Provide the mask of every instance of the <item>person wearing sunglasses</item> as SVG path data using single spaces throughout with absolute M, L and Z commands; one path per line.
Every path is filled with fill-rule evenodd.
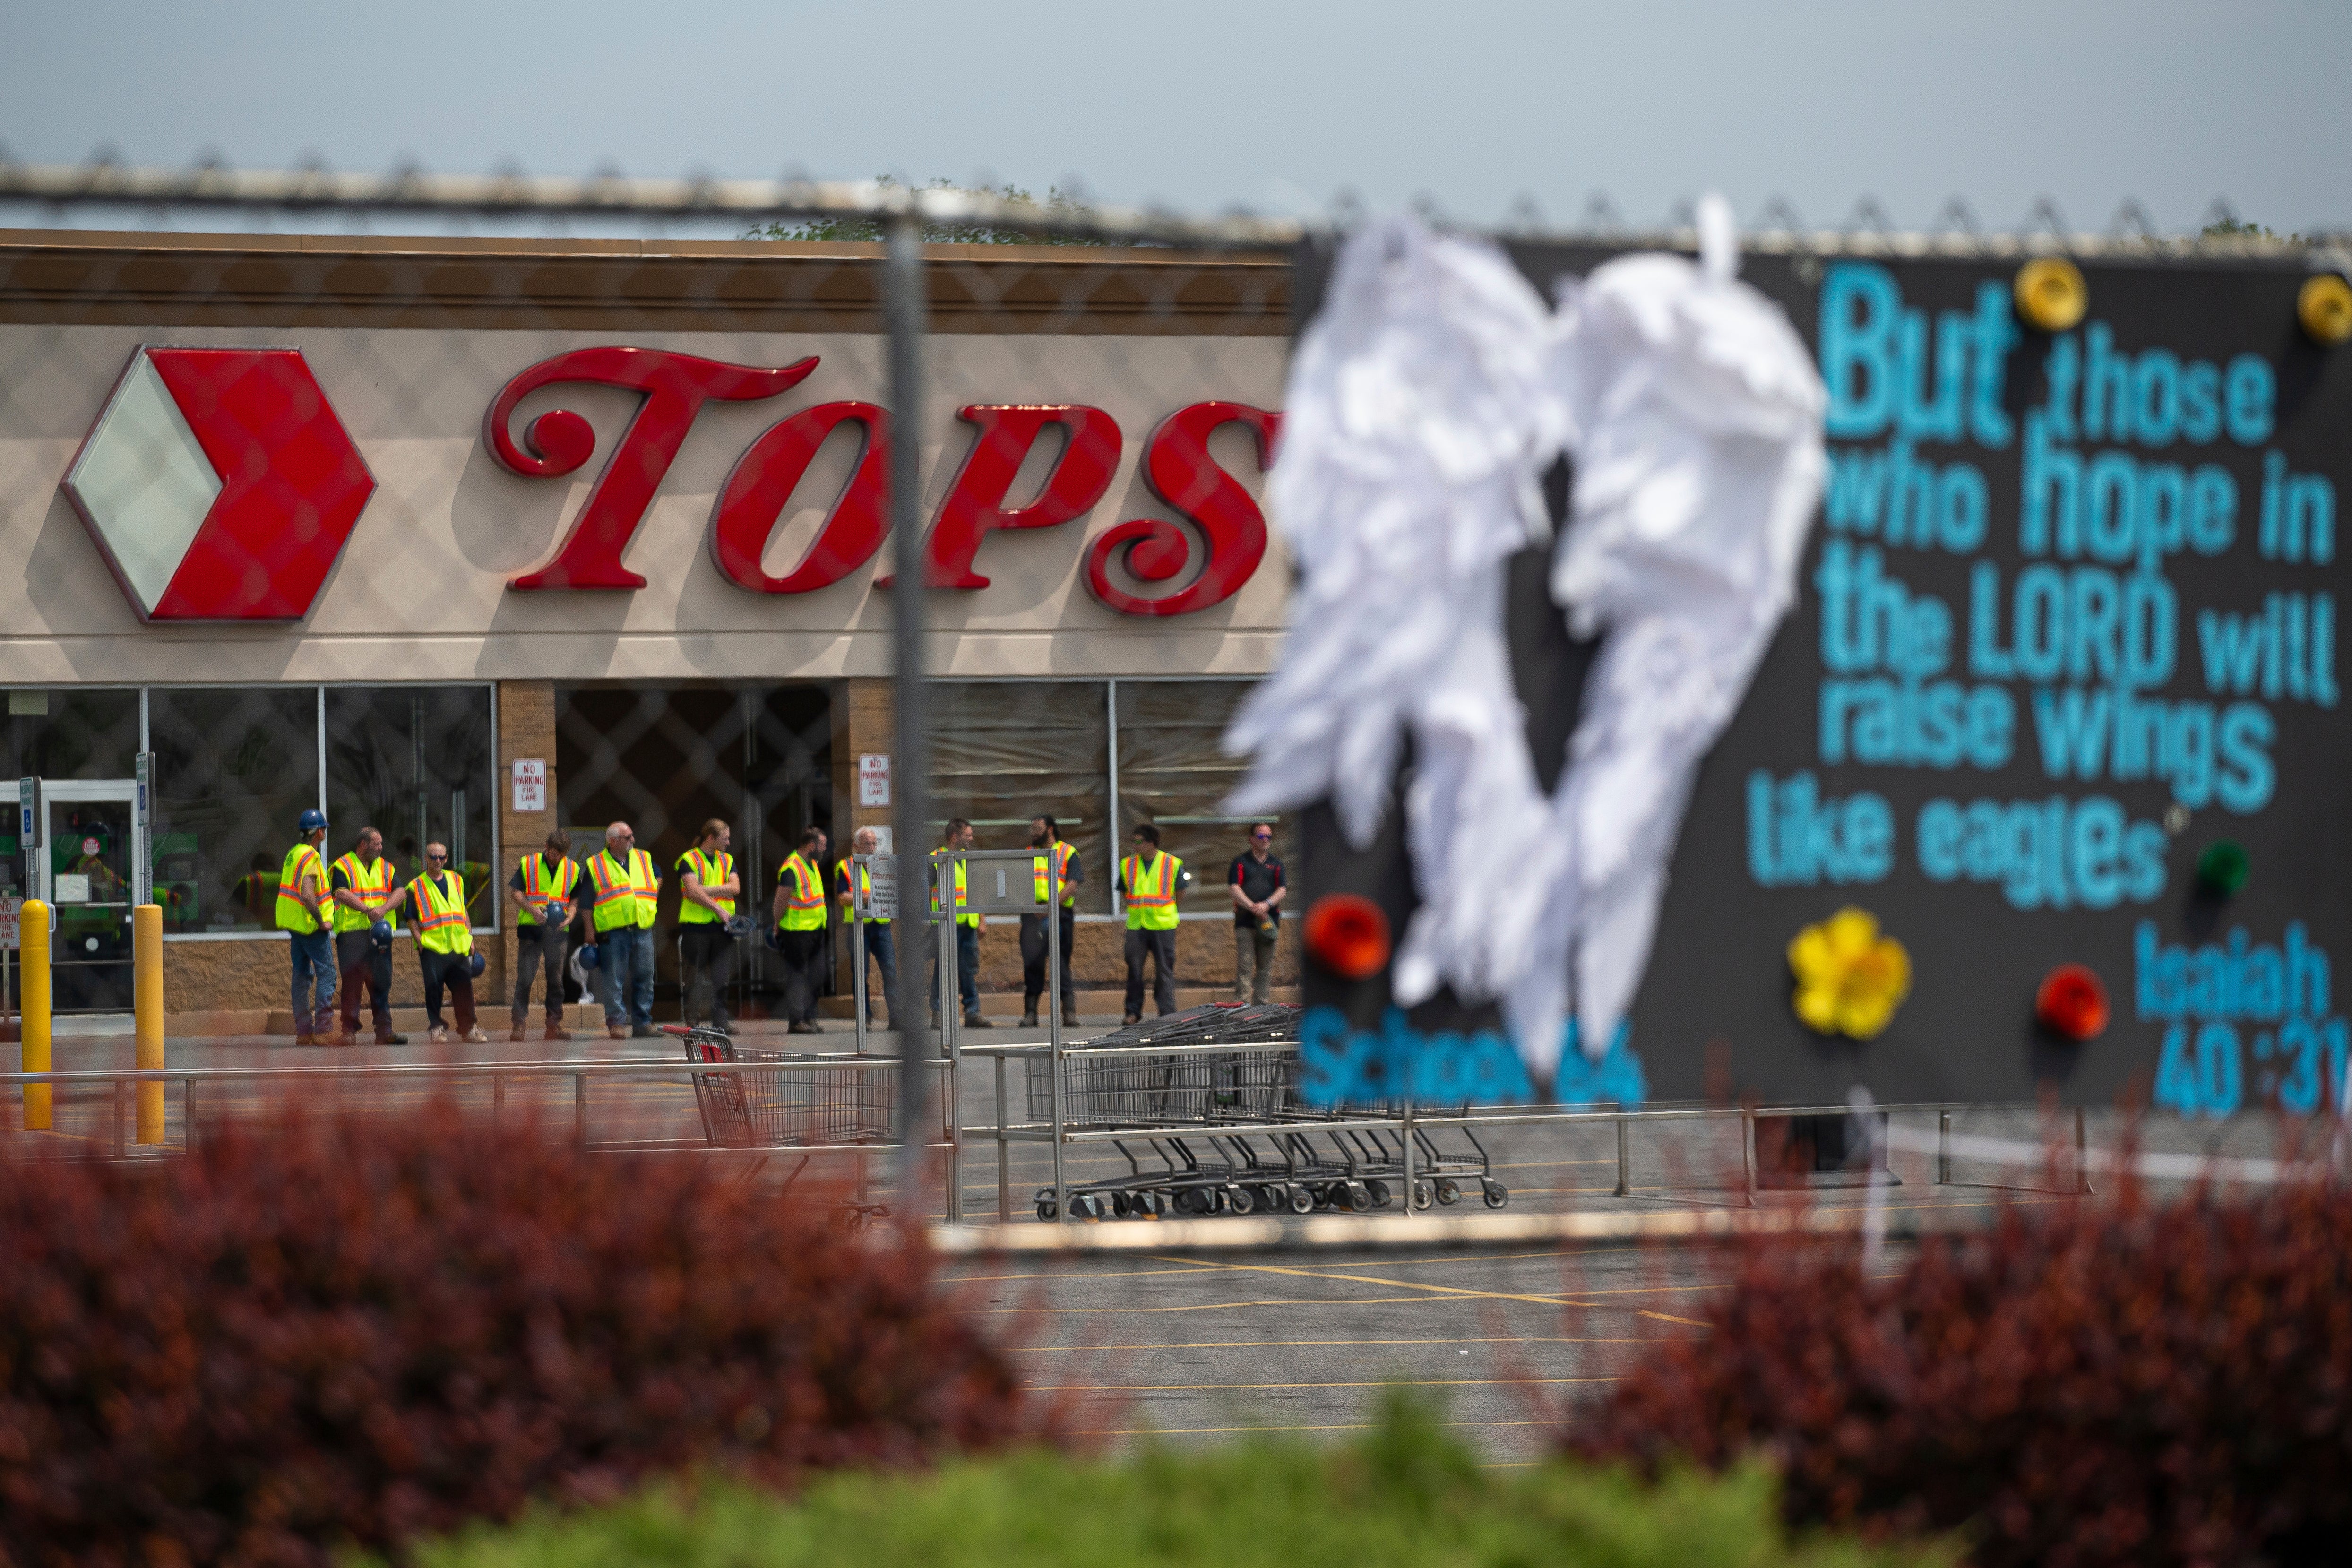
M 445 987 L 454 1002 L 456 1040 L 486 1044 L 488 1037 L 477 1025 L 473 989 L 473 942 L 462 876 L 449 868 L 446 846 L 434 841 L 425 847 L 425 870 L 409 887 L 408 925 L 418 946 L 431 1041 L 437 1044 L 450 1043 L 453 1036 L 444 1021 L 442 1006 Z
M 1235 971 L 1234 1001 L 1268 1003 L 1278 933 L 1280 906 L 1287 891 L 1282 862 L 1271 854 L 1272 824 L 1261 822 L 1249 826 L 1247 848 L 1230 864 L 1228 880 L 1235 912 Z

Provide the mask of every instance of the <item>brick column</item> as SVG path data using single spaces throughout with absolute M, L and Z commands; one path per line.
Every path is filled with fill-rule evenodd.
M 895 748 L 893 683 L 889 679 L 854 678 L 834 683 L 832 697 L 833 728 L 833 772 L 835 807 L 834 858 L 853 852 L 855 832 L 862 826 L 891 827 L 894 807 L 861 805 L 858 799 L 857 762 L 860 753 L 893 754 Z M 835 943 L 838 994 L 854 996 L 854 977 L 850 973 L 851 944 L 845 938 Z
M 496 889 L 503 937 L 496 945 L 476 999 L 488 1028 L 504 1025 L 516 963 L 514 924 L 507 902 L 507 885 L 525 855 L 539 853 L 547 834 L 558 825 L 555 716 L 551 681 L 499 681 L 497 688 L 499 734 L 496 784 L 501 851 Z M 546 763 L 547 786 L 543 811 L 515 812 L 512 763 L 519 758 L 539 759 Z

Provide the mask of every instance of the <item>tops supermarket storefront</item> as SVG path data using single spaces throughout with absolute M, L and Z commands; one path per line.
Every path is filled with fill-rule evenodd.
M 888 826 L 876 770 L 890 752 L 889 622 L 879 487 L 890 426 L 875 246 L 211 237 L 0 231 L 0 542 L 21 569 L 0 584 L 1 765 L 42 790 L 33 840 L 0 833 L 5 892 L 47 891 L 60 907 L 60 1010 L 125 1005 L 128 903 L 143 892 L 166 909 L 166 1005 L 180 1029 L 255 1027 L 287 1005 L 285 942 L 270 930 L 275 875 L 304 806 L 327 810 L 331 858 L 372 823 L 403 865 L 437 838 L 465 868 L 478 931 L 503 930 L 505 879 L 557 826 L 583 841 L 622 817 L 667 869 L 707 817 L 724 818 L 759 910 L 803 827 Z M 1242 835 L 1218 810 L 1234 770 L 1215 742 L 1247 682 L 1273 668 L 1289 572 L 1255 505 L 1289 333 L 1286 262 L 1087 247 L 936 247 L 919 440 L 935 593 L 935 808 L 975 820 L 983 847 L 1023 844 L 1033 813 L 1054 812 L 1085 858 L 1079 984 L 1114 984 L 1112 827 L 1149 820 L 1197 868 L 1179 965 L 1189 983 L 1228 978 L 1230 904 L 1219 881 Z M 987 942 L 983 987 L 1018 990 L 1011 932 Z M 486 1011 L 504 994 L 509 943 L 491 941 Z M 674 875 L 656 945 L 670 979 Z M 420 989 L 404 939 L 395 1000 Z M 142 765 L 154 785 L 144 819 L 132 800 Z

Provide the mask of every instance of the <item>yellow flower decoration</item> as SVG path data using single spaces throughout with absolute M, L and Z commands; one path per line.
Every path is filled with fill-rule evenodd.
M 1870 1040 L 1884 1032 L 1910 989 L 1911 963 L 1906 948 L 1894 938 L 1881 936 L 1877 919 L 1865 910 L 1849 905 L 1826 921 L 1803 928 L 1787 947 L 1788 960 L 1798 984 L 1792 1007 L 1801 1020 L 1818 1033 Z

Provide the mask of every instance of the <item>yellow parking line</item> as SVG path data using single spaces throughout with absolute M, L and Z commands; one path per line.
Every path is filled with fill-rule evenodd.
M 1420 1387 L 1475 1387 L 1612 1383 L 1621 1380 L 1613 1376 L 1590 1377 L 1507 1378 L 1430 1380 L 1399 1379 L 1329 1382 L 1213 1384 L 1146 1385 L 1118 1384 L 1098 1384 L 1031 1385 L 1034 1392 L 1108 1392 L 1120 1393 L 1378 1388 L 1395 1386 Z
M 1238 1426 L 1195 1427 L 1152 1427 L 1113 1429 L 1087 1429 L 1076 1432 L 1074 1436 L 1150 1436 L 1180 1435 L 1266 1434 L 1373 1429 L 1375 1423 L 1341 1423 L 1336 1424 L 1288 1426 Z M 1439 1426 L 1470 1428 L 1541 1426 L 1553 1427 L 1560 1423 L 1549 1420 L 1513 1420 L 1509 1421 L 1461 1421 L 1438 1423 Z
M 1071 1354 L 1091 1352 L 1125 1352 L 1244 1348 L 1345 1348 L 1490 1344 L 1529 1345 L 1554 1344 L 1652 1344 L 1688 1342 L 1690 1336 L 1573 1337 L 1474 1336 L 1418 1339 L 1360 1339 L 1288 1341 L 1208 1342 L 1065 1345 L 1027 1345 L 1004 1347 L 1017 1352 Z
M 1486 1290 L 1372 1277 L 1320 1273 L 1273 1265 L 1233 1263 L 1169 1258 L 1168 1261 L 1198 1263 L 1204 1269 L 1257 1272 L 1425 1290 L 1451 1299 L 1503 1300 L 1550 1306 L 1596 1308 L 1600 1303 L 1562 1297 Z M 1638 1315 L 1698 1327 L 1708 1326 L 1697 1321 L 1643 1310 Z M 1582 1292 L 1579 1295 L 1602 1295 L 1655 1293 L 1636 1290 Z
M 979 1309 L 982 1312 L 1000 1315 L 1023 1312 L 1076 1314 L 1116 1313 L 1125 1315 L 1189 1312 L 1267 1307 L 1306 1306 L 1327 1307 L 1428 1301 L 1426 1295 L 1383 1298 L 1339 1298 L 1282 1299 L 1237 1301 L 1217 1301 L 1170 1306 L 1138 1306 L 1074 1307 L 1057 1306 L 1013 1307 L 999 1306 Z

